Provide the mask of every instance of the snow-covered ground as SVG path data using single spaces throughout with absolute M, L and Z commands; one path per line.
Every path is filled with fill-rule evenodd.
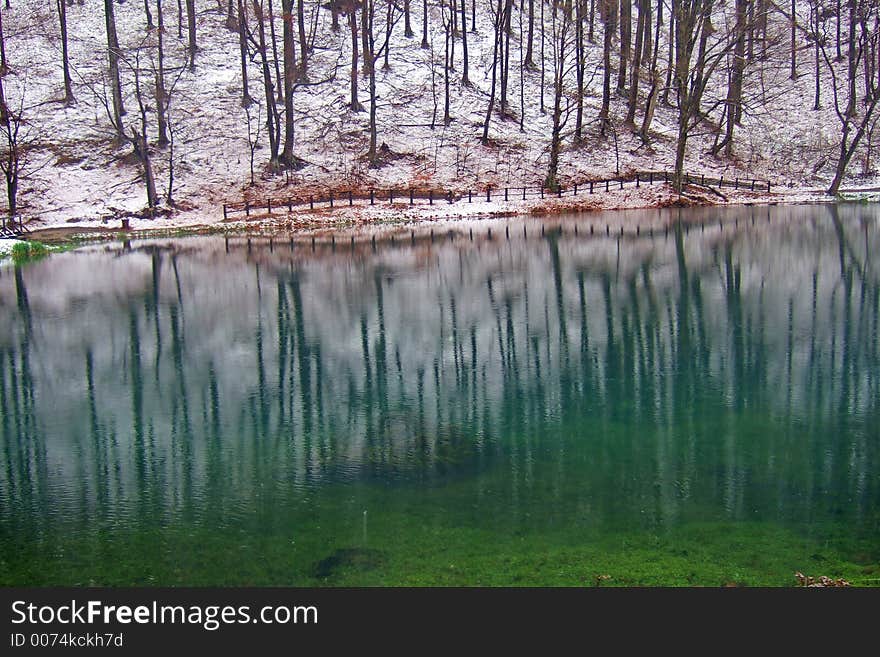
M 313 86 L 301 86 L 295 94 L 295 154 L 307 163 L 303 169 L 276 176 L 267 173 L 268 146 L 263 126 L 256 151 L 256 185 L 250 186 L 248 124 L 242 105 L 237 33 L 227 28 L 225 3 L 197 0 L 199 51 L 194 71 L 185 67 L 186 17 L 179 38 L 177 6 L 164 4 L 167 85 L 172 86 L 169 114 L 174 133 L 174 214 L 153 219 L 131 219 L 132 229 L 212 224 L 222 220 L 222 203 L 336 190 L 420 186 L 457 190 L 539 184 L 546 173 L 552 97 L 549 69 L 542 88 L 540 71 L 520 68 L 523 47 L 515 15 L 511 44 L 508 116 L 492 115 L 488 147 L 479 142 L 491 80 L 492 36 L 489 10 L 479 7 L 476 31 L 468 33 L 470 85 L 461 84 L 461 42 L 456 40 L 456 65 L 451 94 L 451 124 L 443 124 L 443 35 L 439 6 L 431 2 L 429 14 L 431 49 L 421 49 L 421 5 L 413 7 L 414 38 L 404 38 L 402 20 L 392 34 L 388 69 L 378 68 L 378 143 L 387 148 L 383 166 L 370 167 L 364 156 L 368 145 L 368 113 L 349 109 L 351 36 L 342 17 L 342 30 L 332 32 L 330 12 L 306 1 L 306 19 L 317 35 L 308 70 Z M 140 168 L 127 146 L 115 144 L 101 95 L 105 94 L 107 60 L 103 2 L 82 0 L 67 7 L 75 105 L 64 105 L 58 21 L 54 2 L 18 0 L 2 12 L 9 69 L 2 82 L 10 108 L 23 107 L 30 131 L 40 139 L 32 163 L 39 170 L 21 184 L 19 208 L 34 229 L 49 227 L 119 227 L 119 217 L 142 212 L 146 203 Z M 775 63 L 747 68 L 744 124 L 737 128 L 734 157 L 722 158 L 707 154 L 716 136 L 707 130 L 691 138 L 686 169 L 700 173 L 772 180 L 772 194 L 725 193 L 729 202 L 820 200 L 833 172 L 839 128 L 826 78 L 821 110 L 812 110 L 813 81 L 809 47 L 801 49 L 799 79 L 790 80 L 784 36 L 790 23 L 780 12 L 769 17 L 770 42 L 780 37 Z M 623 125 L 627 99 L 615 96 L 612 105 L 614 136 L 599 137 L 597 120 L 601 99 L 601 22 L 596 18 L 596 42 L 587 45 L 587 85 L 584 140 L 576 147 L 572 140 L 573 114 L 567 122 L 559 169 L 562 184 L 640 170 L 673 168 L 676 111 L 660 104 L 647 143 Z M 391 219 L 413 221 L 457 216 L 560 210 L 558 200 L 399 207 L 369 207 L 309 213 L 303 209 L 271 222 L 283 228 Z M 114 5 L 125 62 L 121 68 L 130 124 L 137 122 L 133 68 L 137 67 L 149 88 L 155 63 L 155 29 L 147 32 L 143 3 L 129 2 Z M 575 210 L 657 206 L 675 201 L 671 189 L 658 187 L 602 192 L 566 206 Z M 880 180 L 862 155 L 854 159 L 846 186 L 875 187 Z M 170 151 L 155 145 L 153 155 L 159 195 L 167 195 Z M 265 103 L 258 61 L 249 63 L 250 97 Z M 707 93 L 706 106 L 724 95 L 724 84 L 718 80 Z M 156 140 L 155 110 L 147 106 L 151 140 Z M 359 79 L 360 102 L 368 102 L 366 77 Z M 252 105 L 251 115 L 265 121 L 265 109 Z M 281 19 L 275 16 L 280 51 Z M 703 202 L 720 202 L 708 194 Z
M 9 256 L 12 252 L 16 244 L 20 243 L 20 240 L 10 239 L 0 239 L 0 259 Z

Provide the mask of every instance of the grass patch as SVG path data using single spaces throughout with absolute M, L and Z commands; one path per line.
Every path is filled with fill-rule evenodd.
M 15 244 L 12 249 L 11 254 L 13 261 L 17 264 L 21 264 L 42 258 L 49 254 L 49 248 L 43 243 L 36 241 L 28 241 L 26 242 L 20 242 Z

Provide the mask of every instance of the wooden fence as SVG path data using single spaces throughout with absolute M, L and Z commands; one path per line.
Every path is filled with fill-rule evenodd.
M 569 197 L 623 189 L 627 185 L 637 187 L 659 183 L 670 183 L 674 175 L 668 171 L 646 171 L 606 179 L 588 180 L 552 190 L 542 185 L 533 186 L 501 187 L 488 186 L 480 190 L 459 191 L 416 188 L 371 189 L 366 193 L 351 190 L 335 191 L 328 190 L 322 194 L 296 198 L 290 197 L 280 197 L 224 203 L 222 207 L 224 220 L 243 213 L 248 218 L 252 212 L 291 212 L 294 208 L 331 209 L 359 204 L 400 203 L 411 205 L 418 203 L 444 203 L 486 201 L 502 201 Z M 738 189 L 770 192 L 772 183 L 755 179 L 715 177 L 699 174 L 685 173 L 685 184 Z
M 29 228 L 24 224 L 22 216 L 20 215 L 16 217 L 11 217 L 3 216 L 0 222 L 0 238 L 15 238 L 31 232 Z

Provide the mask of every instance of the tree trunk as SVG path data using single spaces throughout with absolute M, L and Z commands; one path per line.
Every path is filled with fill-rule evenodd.
M 504 7 L 503 22 L 503 29 L 499 37 L 499 44 L 501 51 L 501 57 L 502 61 L 500 81 L 500 106 L 503 115 L 507 110 L 507 94 L 509 74 L 509 60 L 511 20 L 513 0 L 505 0 Z
M 156 85 L 156 105 L 158 129 L 158 145 L 163 146 L 168 143 L 166 112 L 167 103 L 164 76 L 164 21 L 161 0 L 156 0 L 156 6 L 158 26 L 157 33 L 157 70 L 155 83 Z
M 733 36 L 734 40 L 733 59 L 728 86 L 726 128 L 724 140 L 719 147 L 723 146 L 727 157 L 732 156 L 734 126 L 740 123 L 742 110 L 742 100 L 743 80 L 745 64 L 745 46 L 747 7 L 748 0 L 736 0 L 736 18 Z
M 536 68 L 533 60 L 534 23 L 534 0 L 528 0 L 528 28 L 526 46 L 526 52 L 524 60 L 524 67 L 531 69 Z
M 120 54 L 114 14 L 113 0 L 104 0 L 105 14 L 105 21 L 108 43 L 108 53 L 112 106 L 114 127 L 119 138 L 124 139 L 125 133 L 122 123 L 122 117 L 125 113 L 122 96 L 119 69 L 119 58 Z
M 247 23 L 246 6 L 243 0 L 237 0 L 238 22 L 237 30 L 238 28 L 240 58 L 242 81 L 242 106 L 246 107 L 251 104 L 252 100 L 249 94 L 248 82 L 247 59 L 247 48 L 246 35 Z
M 411 0 L 404 0 L 404 36 L 407 38 L 412 38 L 414 35 L 411 24 L 411 9 L 410 11 Z
M 632 0 L 620 0 L 620 55 L 617 85 L 617 92 L 623 94 L 626 87 L 626 82 L 627 70 L 631 53 L 631 24 Z
M 365 16 L 366 43 L 367 49 L 364 54 L 365 66 L 369 65 L 369 74 L 368 72 L 370 101 L 369 116 L 369 139 L 368 158 L 371 165 L 375 165 L 378 161 L 377 154 L 377 101 L 375 67 L 375 42 L 373 32 L 374 13 L 375 9 L 374 0 L 366 0 L 362 11 Z
M 198 48 L 196 38 L 196 21 L 195 0 L 186 0 L 186 5 L 188 29 L 188 49 L 190 61 L 190 69 L 195 69 L 195 58 Z
M 790 77 L 793 80 L 797 79 L 796 48 L 796 0 L 791 0 L 790 41 L 791 66 Z
M 352 54 L 350 78 L 350 107 L 353 112 L 358 112 L 363 109 L 358 98 L 358 83 L 357 79 L 358 71 L 358 60 L 359 56 L 358 47 L 358 22 L 356 9 L 352 8 L 349 13 L 349 23 L 351 32 L 352 46 Z
M 70 105 L 74 103 L 75 99 L 72 90 L 72 82 L 69 67 L 68 44 L 68 37 L 66 11 L 66 0 L 56 0 L 59 14 L 60 28 L 62 51 L 62 61 L 64 88 L 64 98 L 65 104 Z M 2 63 L 0 63 L 0 68 L 5 69 L 5 51 L 2 56 Z M 2 44 L 2 32 L 0 32 L 0 44 Z
M 559 157 L 561 146 L 563 83 L 565 71 L 565 56 L 567 48 L 567 35 L 569 23 L 569 13 L 563 9 L 561 19 L 562 23 L 557 34 L 558 43 L 554 43 L 554 100 L 552 116 L 552 125 L 548 172 L 544 184 L 549 189 L 554 192 L 559 191 L 558 170 Z
M 430 47 L 428 39 L 428 0 L 423 0 L 423 28 L 422 37 L 421 48 L 426 49 Z
M 815 84 L 813 109 L 816 110 L 820 109 L 820 84 L 821 80 L 820 73 L 821 51 L 819 35 L 819 0 L 814 0 L 811 4 L 811 12 L 813 19 L 813 31 L 815 62 L 815 73 L 814 82 Z
M 281 158 L 282 163 L 288 166 L 294 164 L 295 160 L 293 153 L 294 143 L 294 130 L 293 93 L 296 74 L 295 47 L 293 25 L 293 5 L 292 0 L 282 0 L 283 31 L 282 29 L 284 74 L 283 81 L 283 96 L 285 119 L 284 143 Z
M 307 81 L 308 47 L 305 28 L 304 5 L 304 0 L 297 0 L 297 14 L 300 48 L 300 62 L 299 77 L 300 81 Z
M 616 26 L 618 9 L 617 0 L 600 0 L 600 13 L 603 24 L 603 90 L 601 110 L 599 116 L 600 134 L 605 137 L 610 118 L 611 58 L 611 50 Z
M 489 100 L 486 113 L 481 141 L 484 145 L 488 145 L 489 141 L 488 135 L 491 116 L 494 105 L 496 88 L 498 57 L 499 43 L 502 37 L 503 23 L 503 9 L 502 0 L 497 0 L 497 9 L 495 17 L 493 55 L 491 69 L 491 80 Z
M 466 0 L 461 0 L 460 8 L 461 14 L 461 32 L 463 52 L 463 64 L 462 85 L 469 85 L 469 69 L 468 46 L 467 37 L 466 14 Z M 453 4 L 453 12 L 455 0 L 452 0 Z
M 576 59 L 575 64 L 575 69 L 577 86 L 576 115 L 574 137 L 575 144 L 582 140 L 583 124 L 584 91 L 585 65 L 584 20 L 584 4 L 585 0 L 575 0 L 575 55 Z
M 679 0 L 670 0 L 669 28 L 668 41 L 668 48 L 667 69 L 665 83 L 662 96 L 662 102 L 669 105 L 669 92 L 672 86 L 672 77 L 674 68 L 675 54 L 675 31 L 677 11 L 677 4 Z
M 650 0 L 635 0 L 639 9 L 637 23 L 635 48 L 633 56 L 631 79 L 631 83 L 628 102 L 628 109 L 625 121 L 632 126 L 634 126 L 635 116 L 638 99 L 638 95 L 640 71 L 646 31 L 650 34 L 650 24 L 646 24 L 646 12 L 644 6 L 650 2 Z
M 277 168 L 279 161 L 280 118 L 278 113 L 273 86 L 273 81 L 268 56 L 265 35 L 264 16 L 260 0 L 251 0 L 257 24 L 258 48 L 258 53 L 260 57 L 263 77 L 263 82 L 267 113 L 267 128 L 270 145 L 270 165 L 273 169 Z
M 384 55 L 383 70 L 390 70 L 390 61 L 391 39 L 393 27 L 393 14 L 394 4 L 388 1 L 387 6 L 385 32 L 385 41 L 382 50 L 384 50 Z M 452 13 L 455 14 L 455 7 L 453 2 Z
M 446 21 L 444 15 L 444 44 L 445 48 L 444 71 L 444 124 L 448 126 L 451 122 L 450 109 L 450 42 L 453 38 L 452 29 L 452 16 Z M 451 10 L 453 16 L 455 13 L 454 5 Z
M 268 13 L 270 32 L 270 37 L 272 49 L 272 58 L 275 74 L 275 86 L 278 96 L 277 102 L 284 103 L 284 98 L 283 92 L 284 86 L 281 74 L 277 46 L 277 40 L 276 35 L 274 9 L 272 0 L 268 0 Z M 283 8 L 284 0 L 282 0 L 282 13 L 284 13 Z
M 643 140 L 647 140 L 649 133 L 659 94 L 660 76 L 658 70 L 654 69 L 651 72 L 651 85 L 646 102 L 646 107 L 640 131 L 640 134 Z
M 0 76 L 5 75 L 8 69 L 5 45 L 5 38 L 3 30 L 2 15 L 2 11 L 0 11 Z

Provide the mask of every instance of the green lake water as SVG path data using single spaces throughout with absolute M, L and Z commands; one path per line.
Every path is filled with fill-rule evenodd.
M 0 271 L 0 585 L 31 585 L 795 585 L 794 572 L 844 578 L 855 585 L 880 585 L 880 227 L 876 205 L 631 212 L 387 229 L 376 238 L 343 232 L 311 238 L 170 238 L 90 246 Z

